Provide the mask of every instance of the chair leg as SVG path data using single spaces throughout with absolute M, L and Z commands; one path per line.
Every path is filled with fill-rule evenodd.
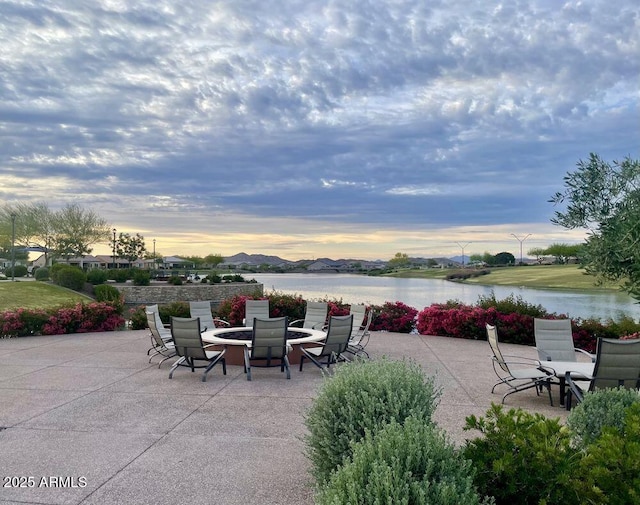
M 207 374 L 219 361 L 222 363 L 223 369 L 223 374 L 226 375 L 226 361 L 224 357 L 223 358 L 224 353 L 223 353 L 219 355 L 213 360 L 211 362 L 207 367 L 204 372 L 202 378 L 202 382 L 206 382 Z
M 184 362 L 186 358 L 184 357 L 182 357 L 176 361 L 170 370 L 169 379 L 173 379 L 172 378 L 174 372 L 180 364 Z
M 291 378 L 290 371 L 290 367 L 288 357 L 285 355 L 283 359 L 284 366 L 286 370 L 286 378 L 289 379 Z
M 299 367 L 299 371 L 301 371 L 303 370 L 304 354 L 301 354 Z
M 244 352 L 244 364 L 245 372 L 247 375 L 247 380 L 251 382 L 251 372 L 249 354 L 248 348 L 245 345 Z

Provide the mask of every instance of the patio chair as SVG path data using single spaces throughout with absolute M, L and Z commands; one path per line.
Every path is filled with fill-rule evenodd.
M 324 302 L 307 302 L 306 305 L 305 315 L 304 319 L 298 319 L 291 322 L 288 326 L 300 326 L 301 323 L 303 328 L 316 329 L 325 329 L 328 311 L 328 303 Z
M 550 403 L 553 407 L 553 402 L 551 392 L 551 385 L 552 371 L 545 370 L 538 360 L 520 357 L 503 355 L 500 350 L 498 344 L 498 336 L 496 327 L 486 323 L 487 338 L 493 353 L 492 362 L 494 371 L 499 380 L 494 385 L 491 391 L 493 393 L 498 385 L 506 385 L 510 389 L 502 396 L 502 403 L 504 403 L 506 397 L 512 394 L 532 388 L 536 388 L 536 394 L 539 394 L 543 387 L 547 388 L 549 396 Z M 505 358 L 516 358 L 508 361 Z
M 350 361 L 344 354 L 347 350 L 352 329 L 353 319 L 352 315 L 346 316 L 330 316 L 326 340 L 315 347 L 301 347 L 301 354 L 299 370 L 302 371 L 305 358 L 307 358 L 319 368 L 323 369 L 323 358 L 325 359 L 324 363 L 328 369 L 332 363 L 337 362 L 340 358 L 344 361 Z
M 244 322 L 245 326 L 251 326 L 255 318 L 264 319 L 269 319 L 269 299 L 257 300 L 247 299 L 245 303 L 245 317 Z
M 373 310 L 366 311 L 366 306 L 363 305 L 352 306 L 350 313 L 353 315 L 353 320 L 351 336 L 347 350 L 350 353 L 354 356 L 370 358 L 365 348 L 369 340 L 370 334 L 369 330 L 373 317 Z M 366 313 L 366 320 L 364 317 L 365 311 Z M 365 308 L 363 313 L 361 308 Z
M 218 318 L 213 318 L 211 310 L 211 301 L 189 301 L 190 315 L 193 318 L 199 317 L 202 331 L 212 330 L 213 329 L 220 326 L 231 326 L 228 322 Z
M 577 352 L 581 353 L 589 357 L 592 362 L 595 360 L 595 356 L 582 349 L 574 347 L 571 323 L 571 319 L 544 319 L 534 318 L 534 332 L 536 347 L 540 361 L 554 361 L 577 362 Z
M 172 340 L 171 332 L 163 327 L 157 311 L 149 310 L 145 310 L 147 320 L 147 324 L 151 334 L 152 348 L 147 352 L 148 356 L 150 353 L 149 364 L 155 356 L 161 355 L 163 358 L 158 364 L 159 369 L 163 362 L 175 356 L 176 355 L 175 346 Z M 154 354 L 150 354 L 152 350 Z
M 279 318 L 254 318 L 252 322 L 252 339 L 250 345 L 245 346 L 244 355 L 245 372 L 247 375 L 247 381 L 252 381 L 251 370 L 251 362 L 255 360 L 261 360 L 264 364 L 260 366 L 270 367 L 279 365 L 282 371 L 286 371 L 286 378 L 290 380 L 290 370 L 288 358 L 287 333 L 288 317 L 281 317 Z
M 587 390 L 592 391 L 599 389 L 622 387 L 630 389 L 640 389 L 640 340 L 627 340 L 607 339 L 599 337 L 597 341 L 596 358 L 593 375 L 589 382 Z M 567 386 L 565 404 L 567 410 L 571 410 L 572 398 L 576 397 L 576 403 L 583 401 L 584 391 L 577 383 L 571 371 L 567 371 L 565 378 Z
M 202 368 L 203 366 L 196 367 L 194 361 L 207 361 L 208 363 L 202 377 L 202 382 L 206 382 L 207 374 L 218 362 L 222 362 L 223 374 L 226 375 L 226 362 L 224 356 L 226 349 L 218 350 L 210 349 L 217 344 L 204 345 L 202 341 L 200 326 L 200 320 L 197 318 L 186 318 L 172 317 L 171 322 L 171 331 L 177 355 L 181 356 L 174 364 L 170 371 L 169 378 L 171 379 L 178 366 L 185 364 L 190 367 L 192 372 L 197 368 Z

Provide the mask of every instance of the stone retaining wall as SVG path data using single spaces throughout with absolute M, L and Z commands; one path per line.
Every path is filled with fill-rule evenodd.
M 214 308 L 223 301 L 236 295 L 263 295 L 263 283 L 226 283 L 224 284 L 186 284 L 177 286 L 164 284 L 160 285 L 141 286 L 113 284 L 124 296 L 126 305 L 166 304 L 177 301 L 193 301 L 210 300 Z

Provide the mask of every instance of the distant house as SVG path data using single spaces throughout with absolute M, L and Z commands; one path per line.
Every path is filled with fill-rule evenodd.
M 184 268 L 194 268 L 195 266 L 192 262 L 178 257 L 172 256 L 162 257 L 162 262 L 159 267 L 165 269 Z

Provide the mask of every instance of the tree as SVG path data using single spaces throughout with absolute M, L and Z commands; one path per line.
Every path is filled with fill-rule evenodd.
M 27 204 L 21 203 L 13 205 L 4 205 L 0 210 L 0 229 L 4 230 L 11 221 L 10 214 L 16 214 L 16 244 L 22 247 L 38 248 L 44 251 L 46 261 L 49 255 L 65 257 L 88 255 L 92 250 L 90 246 L 109 239 L 109 228 L 106 221 L 90 210 L 86 210 L 74 204 L 69 204 L 57 212 L 52 211 L 46 203 Z
M 493 257 L 493 265 L 515 265 L 515 258 L 513 254 L 508 252 L 500 252 Z
M 68 204 L 51 217 L 51 226 L 53 233 L 53 247 L 55 255 L 66 257 L 83 256 L 92 253 L 91 245 L 99 242 L 108 241 L 110 236 L 110 228 L 106 221 L 90 210 L 86 210 L 75 204 Z
M 538 263 L 542 263 L 543 259 L 543 257 L 547 255 L 548 254 L 545 248 L 532 248 L 526 253 L 529 255 L 535 256 Z
M 400 268 L 407 267 L 410 262 L 407 254 L 398 252 L 394 257 L 388 261 L 388 265 L 393 268 Z
M 130 264 L 134 261 L 145 256 L 146 250 L 144 239 L 144 237 L 137 232 L 134 237 L 128 233 L 120 233 L 116 245 L 116 253 L 117 257 L 128 260 Z
M 579 244 L 553 243 L 546 249 L 544 251 L 546 255 L 553 256 L 556 258 L 556 263 L 561 264 L 566 264 L 570 258 L 577 258 L 581 249 L 581 245 Z
M 552 222 L 567 229 L 585 228 L 588 234 L 581 253 L 581 261 L 587 272 L 597 276 L 599 280 L 622 281 L 624 289 L 636 299 L 640 298 L 640 161 L 627 157 L 622 161 L 607 162 L 592 152 L 587 161 L 579 160 L 577 164 L 577 170 L 568 173 L 564 178 L 564 191 L 555 193 L 549 201 L 555 205 L 566 204 L 565 211 L 556 211 Z
M 210 254 L 204 257 L 204 263 L 215 269 L 219 264 L 224 262 L 224 260 L 223 255 L 215 253 L 217 254 Z

